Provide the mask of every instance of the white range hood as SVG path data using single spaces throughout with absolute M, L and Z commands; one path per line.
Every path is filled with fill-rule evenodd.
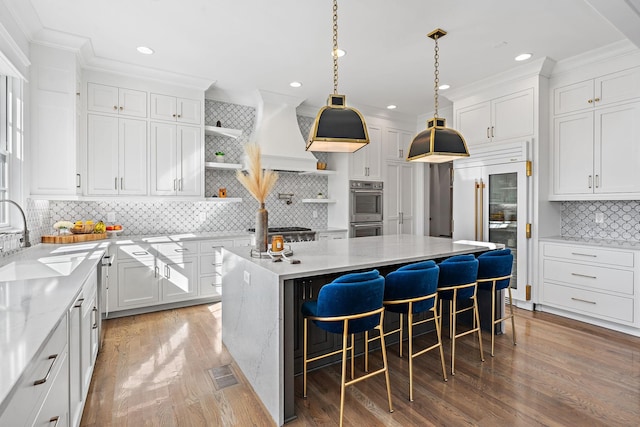
M 306 144 L 299 127 L 296 114 L 296 108 L 302 103 L 303 99 L 281 94 L 258 90 L 259 96 L 256 112 L 255 126 L 249 141 L 257 144 L 261 147 L 262 161 L 262 167 L 266 169 L 286 171 L 308 172 L 317 170 L 317 159 L 312 153 L 305 150 Z

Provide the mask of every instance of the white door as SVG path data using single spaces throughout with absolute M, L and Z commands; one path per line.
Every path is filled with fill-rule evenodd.
M 147 123 L 144 121 L 129 119 L 120 119 L 119 126 L 119 194 L 126 195 L 147 195 L 147 173 L 148 169 L 147 138 Z
M 198 100 L 179 98 L 177 100 L 177 121 L 183 123 L 194 124 L 199 125 L 201 121 L 201 102 Z
M 516 162 L 485 167 L 483 180 L 486 184 L 483 192 L 484 224 L 484 241 L 503 244 L 512 251 L 514 258 L 511 285 L 514 299 L 526 300 L 526 286 L 529 282 L 529 266 L 532 260 L 528 259 L 530 253 L 531 239 L 526 238 L 526 225 L 528 221 L 530 209 L 528 196 L 531 190 L 526 173 L 526 162 Z
M 453 226 L 452 235 L 454 240 L 481 240 L 481 231 L 477 218 L 481 213 L 477 211 L 478 197 L 479 195 L 478 186 L 483 184 L 483 167 L 456 167 L 456 163 L 454 160 L 453 165 L 453 193 L 452 208 Z
M 595 145 L 594 193 L 640 193 L 640 103 L 635 103 L 601 109 L 595 111 Z
M 88 114 L 87 133 L 87 170 L 88 174 L 87 193 L 90 195 L 117 195 L 119 186 L 118 156 L 118 118 L 98 115 Z
M 529 89 L 495 99 L 491 103 L 492 126 L 490 132 L 492 141 L 501 141 L 527 137 L 534 134 L 534 102 L 533 89 Z
M 400 172 L 399 174 L 400 164 L 395 162 L 389 162 L 386 166 L 386 174 L 384 184 L 385 188 L 384 195 L 384 210 L 383 212 L 384 226 L 383 230 L 385 234 L 394 235 L 400 233 L 400 215 L 399 211 L 401 194 L 398 190 L 400 183 Z
M 490 142 L 491 111 L 491 107 L 489 102 L 482 103 L 462 108 L 456 111 L 455 129 L 463 135 L 468 145 Z
M 118 110 L 119 114 L 123 115 L 147 118 L 147 93 L 142 91 L 120 88 L 118 94 L 119 104 L 119 108 Z
M 180 262 L 175 262 L 159 263 L 160 268 L 161 280 L 162 302 L 188 299 L 195 297 L 197 292 L 198 270 L 197 258 L 186 258 Z
M 159 288 L 157 274 L 153 263 L 129 262 L 118 262 L 118 307 L 123 308 L 153 305 L 159 301 Z
M 554 118 L 553 165 L 553 193 L 558 195 L 565 194 L 592 194 L 594 182 L 593 171 L 594 158 L 593 151 L 593 112 L 589 111 L 566 116 Z
M 400 195 L 399 205 L 400 217 L 400 234 L 413 234 L 414 228 L 414 205 L 413 200 L 415 180 L 414 173 L 414 164 L 402 163 L 398 171 L 399 175 L 398 183 L 399 182 L 398 192 Z
M 155 123 L 151 123 L 151 195 L 175 195 L 178 188 L 177 161 L 176 125 L 171 124 Z
M 182 126 L 177 126 L 177 144 L 179 165 L 177 177 L 178 179 L 178 194 L 188 196 L 197 196 L 201 195 L 203 168 L 203 163 L 201 155 L 202 150 L 201 143 L 201 128 Z
M 87 108 L 90 111 L 109 113 L 117 113 L 119 101 L 118 96 L 118 88 L 116 87 L 92 83 L 88 83 Z
M 593 80 L 589 80 L 580 82 L 554 89 L 554 114 L 558 115 L 571 112 L 583 110 L 589 110 L 593 109 L 593 101 L 594 85 Z
M 367 179 L 372 180 L 382 180 L 382 167 L 381 160 L 382 138 L 382 130 L 378 127 L 374 127 L 368 126 L 368 131 L 370 142 L 365 148 L 367 151 L 367 162 L 368 172 Z

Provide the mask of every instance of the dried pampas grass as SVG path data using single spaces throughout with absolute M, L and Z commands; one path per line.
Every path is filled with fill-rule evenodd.
M 262 170 L 261 163 L 261 154 L 260 147 L 255 144 L 246 144 L 245 151 L 248 161 L 248 172 L 246 175 L 241 171 L 237 171 L 236 176 L 238 180 L 260 204 L 264 204 L 267 196 L 273 188 L 278 178 L 278 174 L 271 170 Z

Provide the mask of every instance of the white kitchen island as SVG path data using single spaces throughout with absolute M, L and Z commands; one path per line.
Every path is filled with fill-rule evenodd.
M 222 305 L 222 334 L 223 342 L 278 426 L 295 417 L 294 402 L 294 340 L 298 329 L 295 324 L 298 305 L 295 300 L 300 296 L 294 290 L 295 284 L 306 278 L 315 278 L 375 268 L 387 268 L 429 259 L 437 260 L 458 254 L 485 252 L 487 247 L 453 243 L 451 239 L 409 235 L 387 235 L 374 237 L 295 243 L 290 245 L 294 253 L 293 258 L 300 260 L 300 265 L 250 257 L 250 248 L 223 248 Z

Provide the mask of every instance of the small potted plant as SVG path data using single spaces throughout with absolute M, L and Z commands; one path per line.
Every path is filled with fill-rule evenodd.
M 225 161 L 225 156 L 224 152 L 218 151 L 215 154 L 217 162 L 222 163 L 226 162 Z

